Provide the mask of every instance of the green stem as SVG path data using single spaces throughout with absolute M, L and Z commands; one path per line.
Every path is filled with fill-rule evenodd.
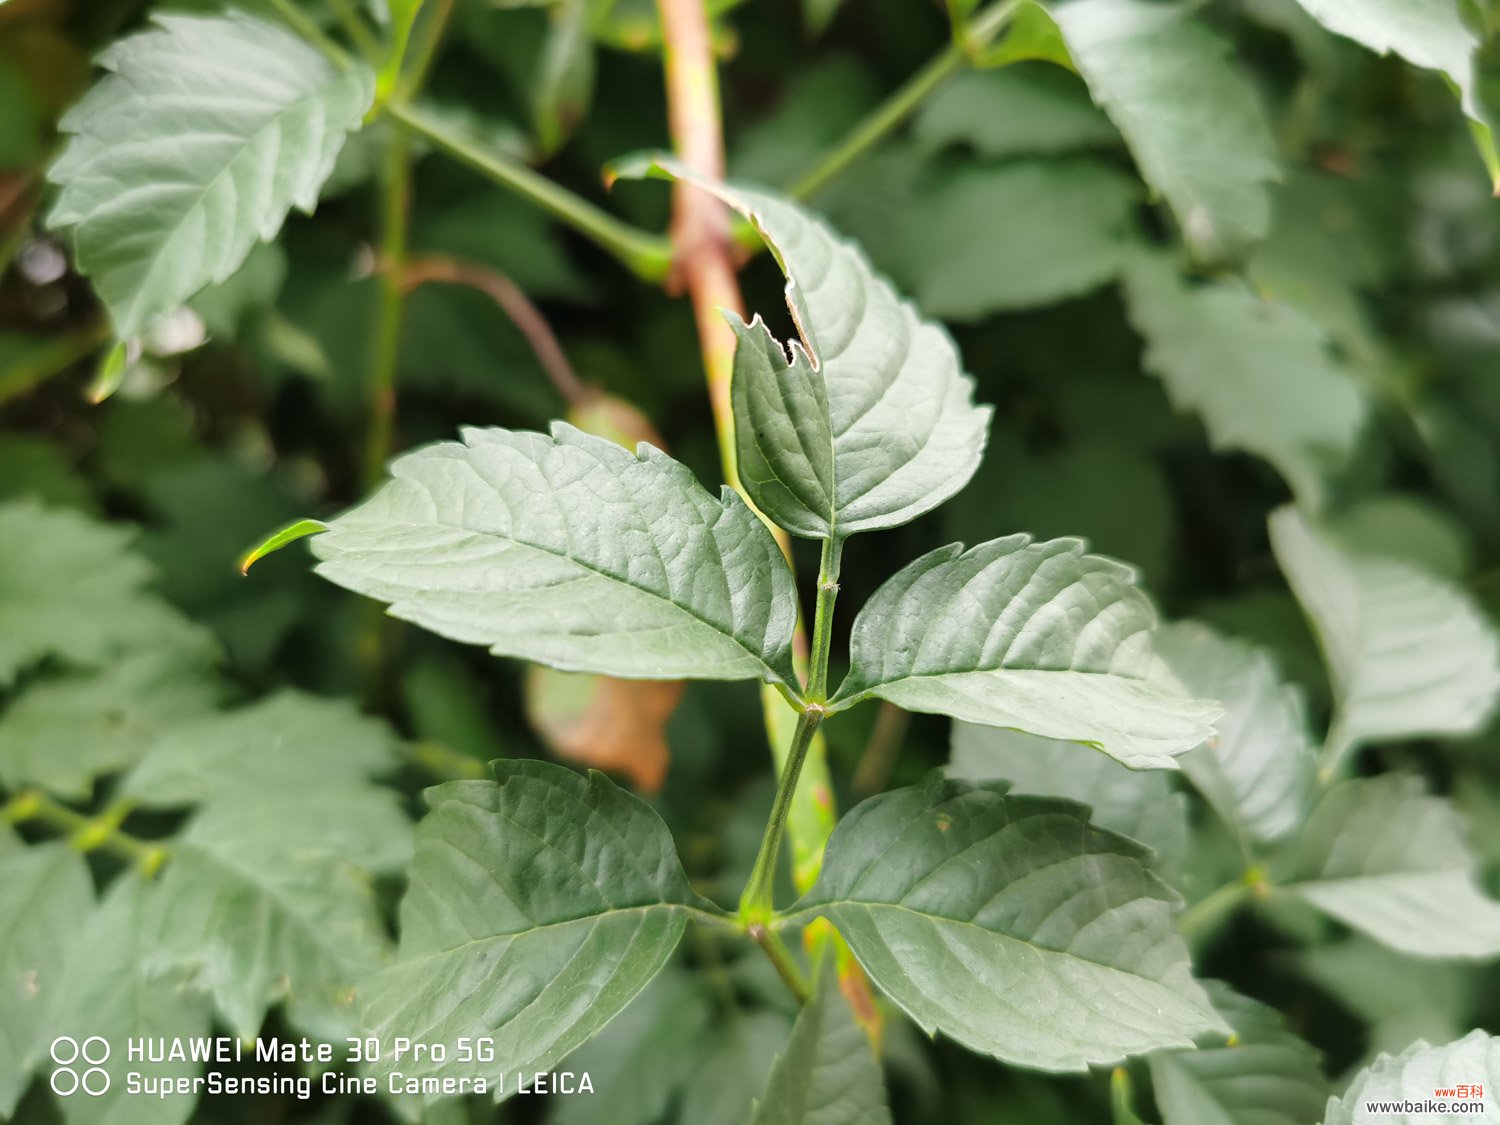
M 356 8 L 352 0 L 330 0 L 329 5 L 356 49 L 367 59 L 378 59 L 381 53 L 381 45 L 375 34 L 366 23 Z
M 1008 23 L 1020 5 L 1020 0 L 1001 0 L 980 13 L 970 22 L 961 42 L 951 43 L 867 116 L 844 141 L 791 187 L 790 195 L 806 200 L 816 195 L 904 122 L 928 96 L 967 64 L 972 53 L 990 43 Z
M 1343 764 L 1351 743 L 1344 731 L 1341 719 L 1341 707 L 1335 713 L 1319 755 L 1316 776 L 1320 785 L 1326 786 L 1336 779 Z
M 459 133 L 410 104 L 396 98 L 387 103 L 386 111 L 406 128 L 426 138 L 435 147 L 533 203 L 587 237 L 615 256 L 642 279 L 658 283 L 667 276 L 672 256 L 671 247 L 665 239 L 629 225 L 522 164 Z
M 775 875 L 788 816 L 807 752 L 825 713 L 820 705 L 812 702 L 799 716 L 788 753 L 786 764 L 779 779 L 771 813 L 751 875 L 741 899 L 740 914 L 742 920 L 751 925 L 763 925 L 772 918 Z
M 1258 871 L 1253 869 L 1240 878 L 1216 889 L 1182 913 L 1178 920 L 1178 928 L 1183 937 L 1190 939 L 1200 936 L 1202 932 L 1241 906 L 1252 894 L 1264 888 L 1264 876 Z
M 86 816 L 58 803 L 38 789 L 17 794 L 0 809 L 0 819 L 10 823 L 34 821 L 69 835 L 69 844 L 80 852 L 109 851 L 138 866 L 148 875 L 154 874 L 166 859 L 169 851 L 164 844 L 141 839 L 123 831 L 120 827 L 131 806 L 126 802 L 116 803 L 96 817 Z
M 430 0 L 424 7 L 411 39 L 407 52 L 406 77 L 401 84 L 401 91 L 408 93 L 423 86 L 452 12 L 453 0 Z
M 753 923 L 747 929 L 747 935 L 763 949 L 782 979 L 799 1003 L 805 1004 L 813 994 L 811 988 L 790 950 L 776 932 L 759 923 Z
M 489 775 L 484 762 L 435 741 L 422 741 L 405 745 L 405 752 L 412 762 L 434 776 L 444 780 L 465 779 L 480 779 Z
M 380 295 L 369 395 L 369 416 L 364 477 L 367 487 L 378 483 L 392 449 L 396 403 L 395 388 L 404 301 L 410 203 L 410 175 L 407 140 L 399 130 L 391 138 L 383 158 L 380 181 L 381 217 L 378 270 Z
M 271 6 L 296 33 L 326 56 L 339 70 L 347 70 L 352 64 L 352 60 L 347 52 L 324 32 L 319 25 L 292 0 L 270 0 Z
M 842 538 L 830 538 L 823 541 L 820 562 L 810 658 L 807 698 L 820 705 L 826 701 L 828 664 L 831 646 L 831 633 L 834 607 L 839 587 L 838 582 L 841 564 Z

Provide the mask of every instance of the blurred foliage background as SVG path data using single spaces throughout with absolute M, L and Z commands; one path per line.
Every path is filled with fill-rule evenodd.
M 93 53 L 159 9 L 215 10 L 219 4 L 130 0 L 12 0 L 0 6 L 0 501 L 32 500 L 137 532 L 90 562 L 104 572 L 127 553 L 150 562 L 153 590 L 212 637 L 215 692 L 231 706 L 286 688 L 358 699 L 402 736 L 395 781 L 414 815 L 423 785 L 503 756 L 587 756 L 652 792 L 700 886 L 732 897 L 748 872 L 772 790 L 757 699 L 744 685 L 691 684 L 678 695 L 598 702 L 598 685 L 538 673 L 376 618 L 370 606 L 311 576 L 301 550 L 280 553 L 242 578 L 236 558 L 281 522 L 338 511 L 360 497 L 377 299 L 375 174 L 391 127 L 382 121 L 351 139 L 313 217 L 293 216 L 279 241 L 146 334 L 107 401 L 89 397 L 109 332 L 102 311 L 42 222 L 59 115 L 89 85 Z M 1043 61 L 959 73 L 811 202 L 952 333 L 997 419 L 980 476 L 946 509 L 862 544 L 877 568 L 846 562 L 841 620 L 895 564 L 945 542 L 1009 534 L 1075 535 L 1139 568 L 1167 618 L 1197 617 L 1266 648 L 1305 694 L 1314 730 L 1328 718 L 1330 689 L 1314 639 L 1269 551 L 1265 519 L 1290 490 L 1267 462 L 1211 443 L 1199 416 L 1175 408 L 1146 351 L 1177 351 L 1227 379 L 1271 377 L 1249 400 L 1290 432 L 1308 406 L 1297 355 L 1268 348 L 1254 304 L 1216 323 L 1201 309 L 1145 343 L 1117 282 L 1143 246 L 1171 247 L 1172 223 L 1137 179 L 1129 154 L 1076 75 Z M 1440 572 L 1492 609 L 1500 604 L 1500 214 L 1474 140 L 1443 79 L 1329 35 L 1289 0 L 1213 0 L 1196 17 L 1223 34 L 1264 108 L 1282 164 L 1268 236 L 1238 265 L 1188 271 L 1254 293 L 1304 322 L 1368 411 L 1346 456 L 1299 451 L 1351 535 Z M 422 284 L 408 295 L 397 373 L 399 447 L 449 437 L 464 424 L 535 428 L 569 413 L 632 439 L 653 434 L 710 484 L 721 474 L 691 311 L 679 296 L 647 284 L 522 199 L 417 146 L 410 222 L 413 260 L 469 263 L 486 282 Z M 646 2 L 458 0 L 426 88 L 430 104 L 506 151 L 649 231 L 667 228 L 670 196 L 660 185 L 621 183 L 605 194 L 599 169 L 624 152 L 668 146 L 657 18 Z M 950 40 L 948 13 L 926 0 L 756 1 L 715 12 L 731 176 L 789 186 Z M 1380 1050 L 1500 1024 L 1500 979 L 1487 964 L 1405 959 L 1293 909 L 1241 915 L 1202 945 L 1202 971 L 1278 1008 L 1338 1077 Z M 677 972 L 588 1051 L 596 1072 L 615 1066 L 653 1093 L 627 1108 L 604 1097 L 471 1108 L 472 1120 L 731 1122 L 784 1042 L 792 1012 L 762 960 L 699 934 Z M 1107 1119 L 1104 1076 L 1056 1078 L 1005 1070 L 891 1019 L 884 1045 L 898 1120 L 1026 1124 Z M 947 722 L 865 706 L 825 727 L 840 807 L 949 761 Z M 1448 744 L 1378 744 L 1361 759 L 1363 770 L 1412 769 L 1457 801 L 1489 879 L 1500 856 L 1500 768 L 1492 733 Z M 196 1121 L 378 1120 L 386 1111 L 371 1100 L 205 1102 Z M 1183 888 L 1191 901 L 1235 867 L 1232 844 L 1200 808 Z M 491 291 L 496 276 L 512 284 L 555 333 L 576 385 L 548 368 Z M 780 275 L 764 255 L 745 264 L 746 303 L 787 334 Z M 135 721 L 126 691 L 94 712 L 64 696 L 68 738 Z M 75 795 L 85 811 L 108 803 L 94 779 L 130 762 L 130 754 L 85 773 Z M 0 777 L 13 794 L 36 782 L 12 736 Z M 33 1087 L 14 1119 L 54 1121 L 57 1110 Z M 627 1057 L 622 1044 L 660 1038 L 660 1051 Z M 54 674 L 29 670 L 9 699 Z M 379 891 L 388 909 L 400 882 L 383 875 Z M 799 544 L 799 574 L 817 572 Z

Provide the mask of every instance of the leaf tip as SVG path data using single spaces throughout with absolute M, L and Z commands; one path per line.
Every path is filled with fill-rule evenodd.
M 238 563 L 240 574 L 247 576 L 250 568 L 262 558 L 299 539 L 328 530 L 328 525 L 322 521 L 311 519 L 302 519 L 285 526 L 272 534 L 241 557 Z

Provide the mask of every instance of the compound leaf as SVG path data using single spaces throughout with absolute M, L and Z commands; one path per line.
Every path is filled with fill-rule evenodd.
M 19 672 L 49 656 L 85 668 L 100 666 L 133 648 L 169 646 L 212 648 L 207 636 L 163 601 L 143 589 L 154 575 L 149 563 L 128 549 L 136 536 L 132 530 L 100 523 L 71 510 L 47 509 L 29 500 L 0 505 L 0 687 L 10 686 Z
M 274 237 L 292 206 L 310 212 L 347 134 L 358 126 L 373 97 L 372 76 L 360 66 L 339 73 L 314 49 L 276 25 L 238 13 L 217 17 L 158 15 L 154 27 L 116 42 L 98 60 L 109 73 L 60 122 L 69 142 L 48 175 L 61 189 L 47 221 L 70 237 L 79 270 L 91 276 L 121 338 L 137 335 L 155 317 L 172 311 L 206 285 L 226 280 L 240 267 L 257 241 Z
M 1243 839 L 1268 842 L 1283 837 L 1302 822 L 1312 786 L 1315 761 L 1300 691 L 1282 681 L 1269 654 L 1194 621 L 1168 625 L 1156 633 L 1156 650 L 1181 683 L 1194 695 L 1218 700 L 1225 708 L 1212 739 L 1177 760 L 1182 770 L 1224 820 Z
M 1291 857 L 1288 875 L 1277 880 L 1278 887 L 1303 899 L 1347 925 L 1400 952 L 1423 957 L 1492 957 L 1500 955 L 1500 904 L 1485 895 L 1477 880 L 1477 866 L 1468 849 L 1459 817 L 1448 801 L 1427 794 L 1420 779 L 1409 775 L 1391 774 L 1345 782 L 1329 791 L 1313 811 Z
M 1162 256 L 1135 254 L 1124 268 L 1124 286 L 1129 317 L 1146 342 L 1143 366 L 1162 379 L 1173 405 L 1201 416 L 1214 449 L 1240 449 L 1266 459 L 1281 473 L 1299 499 L 1314 509 L 1321 505 L 1326 478 L 1344 467 L 1352 457 L 1366 421 L 1367 405 L 1358 383 L 1330 354 L 1327 338 L 1319 328 L 1289 306 L 1260 298 L 1243 282 L 1227 280 L 1192 286 Z
M 680 939 L 690 913 L 705 906 L 688 885 L 668 829 L 653 810 L 597 773 L 586 776 L 537 760 L 495 762 L 497 781 L 452 782 L 428 791 L 431 810 L 420 826 L 404 904 L 399 959 L 365 986 L 366 1018 L 371 1035 L 451 1042 L 468 1035 L 494 1038 L 494 1060 L 454 1072 L 499 1081 L 503 1075 L 548 1069 L 601 1030 L 659 972 Z M 409 1077 L 444 1073 L 443 1065 L 404 1059 L 399 1068 Z
M 390 482 L 311 541 L 320 574 L 341 585 L 391 604 L 389 613 L 457 640 L 488 645 L 492 651 L 562 668 L 632 678 L 762 679 L 797 686 L 791 663 L 791 636 L 798 609 L 791 574 L 771 534 L 734 492 L 714 499 L 685 467 L 644 442 L 635 453 L 559 422 L 550 434 L 467 428 L 463 444 L 441 442 L 395 460 Z
M 1474 602 L 1456 586 L 1404 560 L 1386 556 L 1356 554 L 1291 507 L 1281 508 L 1269 518 L 1271 540 L 1278 562 L 1319 637 L 1334 687 L 1336 712 L 1327 752 L 1335 760 L 1362 742 L 1425 735 L 1463 735 L 1481 728 L 1492 713 L 1500 686 L 1500 641 Z
M 755 1109 L 753 1125 L 890 1125 L 892 1118 L 886 1103 L 882 1072 L 868 1036 L 855 1020 L 848 1003 L 840 991 L 836 969 L 828 957 L 820 969 L 816 993 L 799 1014 L 787 1046 L 773 1064 L 765 1093 Z
M 975 781 L 1007 780 L 1016 794 L 1062 797 L 1090 806 L 1090 823 L 1148 845 L 1156 854 L 1150 866 L 1170 882 L 1181 872 L 1188 847 L 1187 809 L 1182 794 L 1174 792 L 1168 777 L 1161 771 L 1130 770 L 1106 756 L 1081 745 L 998 728 L 960 722 L 953 725 L 949 776 Z
M 812 538 L 839 537 L 902 524 L 942 503 L 966 484 L 980 462 L 992 410 L 973 403 L 973 379 L 963 372 L 956 346 L 942 327 L 924 319 L 870 265 L 861 250 L 793 203 L 762 192 L 702 180 L 670 163 L 657 162 L 650 169 L 690 181 L 712 192 L 753 222 L 787 276 L 786 296 L 799 336 L 785 349 L 758 318 L 748 326 L 730 317 L 739 339 L 732 385 L 738 462 L 745 488 L 760 509 L 791 533 Z
M 1216 980 L 1204 985 L 1217 1011 L 1229 1022 L 1234 1034 L 1228 1041 L 1218 1038 L 1201 1040 L 1196 1050 L 1153 1053 L 1149 1062 L 1156 1099 L 1165 1125 L 1299 1125 L 1316 1120 L 1328 1094 L 1317 1051 L 1287 1030 L 1277 1011 L 1241 995 Z
M 1078 0 L 1058 7 L 1053 15 L 1073 61 L 1096 101 L 1122 133 L 1145 179 L 1170 205 L 1195 256 L 1213 263 L 1242 257 L 1269 229 L 1270 210 L 1266 181 L 1279 177 L 1274 143 L 1253 85 L 1234 63 L 1226 42 L 1178 7 L 1135 0 Z
M 798 915 L 824 915 L 834 923 L 873 980 L 929 1034 L 938 1030 L 973 1049 L 1016 1065 L 1054 1071 L 1079 1070 L 1161 1047 L 1188 1047 L 1201 1032 L 1228 1031 L 1191 975 L 1188 954 L 1172 923 L 1177 897 L 1146 868 L 1147 851 L 1138 844 L 1088 824 L 1086 808 L 1069 801 L 1008 795 L 1003 783 L 972 785 L 933 774 L 925 783 L 869 799 L 843 818 L 831 839 L 819 882 L 795 910 Z
M 1458 1090 L 1459 1086 L 1482 1087 L 1482 1093 L 1462 1100 L 1483 1106 L 1486 1112 L 1500 1110 L 1500 1040 L 1477 1028 L 1459 1041 L 1436 1047 L 1420 1040 L 1399 1055 L 1382 1055 L 1356 1076 L 1343 1096 L 1331 1096 L 1324 1111 L 1323 1125 L 1361 1125 L 1371 1119 L 1366 1104 L 1371 1101 L 1422 1102 L 1434 1100 L 1435 1089 Z
M 845 706 L 875 695 L 905 708 L 1092 745 L 1133 768 L 1174 768 L 1173 757 L 1198 745 L 1211 734 L 1217 706 L 1183 697 L 1162 670 L 1150 647 L 1157 616 L 1128 565 L 1086 553 L 1081 540 L 1063 538 L 1040 543 L 1018 534 L 964 550 L 956 544 L 933 551 L 904 568 L 877 591 L 855 619 L 850 646 L 852 670 L 832 701 Z

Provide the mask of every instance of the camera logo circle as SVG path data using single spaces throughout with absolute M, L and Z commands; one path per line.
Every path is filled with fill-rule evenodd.
M 88 1036 L 81 1042 L 69 1036 L 59 1036 L 52 1043 L 50 1049 L 51 1058 L 56 1065 L 50 1080 L 51 1089 L 59 1096 L 70 1096 L 80 1091 L 89 1096 L 102 1096 L 110 1087 L 111 1079 L 109 1073 L 100 1066 L 110 1058 L 111 1047 L 102 1036 Z

